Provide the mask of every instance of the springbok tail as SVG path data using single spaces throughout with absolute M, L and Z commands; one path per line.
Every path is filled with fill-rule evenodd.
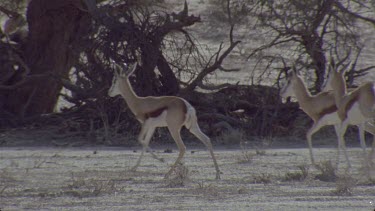
M 186 106 L 187 112 L 186 110 L 185 121 L 185 127 L 190 130 L 190 129 L 192 126 L 194 121 L 197 121 L 196 112 L 193 106 L 185 100 L 184 101 L 184 102 Z

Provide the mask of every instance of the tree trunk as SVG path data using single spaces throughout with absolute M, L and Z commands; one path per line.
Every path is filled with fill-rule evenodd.
M 177 95 L 180 90 L 179 84 L 177 79 L 175 75 L 169 65 L 167 61 L 163 55 L 161 51 L 160 50 L 158 59 L 157 66 L 161 75 L 159 79 L 162 84 L 161 90 L 160 90 L 162 95 Z
M 54 76 L 28 82 L 24 85 L 6 94 L 6 101 L 3 106 L 5 110 L 21 117 L 43 114 L 52 112 L 57 102 L 59 93 L 62 87 L 61 83 L 59 83 L 57 79 L 62 77 L 67 78 L 75 56 L 73 51 L 75 48 L 78 39 L 82 36 L 82 32 L 90 25 L 90 19 L 88 15 L 80 9 L 80 0 L 32 0 L 28 6 L 27 11 L 27 18 L 29 29 L 29 33 L 26 43 L 22 48 L 24 60 L 30 71 L 29 75 L 48 74 Z
M 302 36 L 304 46 L 305 46 L 306 51 L 310 56 L 313 62 L 312 61 L 315 70 L 315 74 L 316 78 L 314 85 L 314 89 L 317 93 L 321 91 L 322 84 L 324 83 L 324 78 L 326 70 L 326 58 L 324 53 L 323 46 L 322 38 L 320 37 L 319 36 L 317 32 L 316 31 L 308 35 Z
M 179 84 L 177 79 L 165 58 L 162 53 L 159 49 L 160 43 L 156 44 L 150 44 L 143 46 L 142 51 L 143 67 L 142 71 L 137 71 L 137 82 L 136 86 L 137 94 L 141 96 L 153 96 L 176 95 L 179 91 Z M 159 67 L 158 68 L 160 75 L 155 74 L 155 67 Z

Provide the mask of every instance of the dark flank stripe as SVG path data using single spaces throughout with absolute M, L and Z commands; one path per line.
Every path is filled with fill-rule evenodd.
M 149 112 L 144 115 L 145 119 L 152 118 L 156 118 L 160 116 L 164 111 L 168 109 L 168 108 L 169 107 L 165 106 L 163 107 L 162 107 L 153 111 Z M 182 104 L 183 114 L 182 118 L 184 119 L 187 112 L 187 106 L 182 100 L 181 102 Z
M 333 106 L 328 107 L 321 111 L 318 115 L 319 115 L 319 119 L 328 114 L 330 114 L 337 111 L 337 109 L 336 105 L 331 105 Z
M 145 114 L 146 119 L 151 118 L 155 118 L 161 115 L 161 113 L 167 109 L 166 105 L 165 107 L 160 108 L 158 109 Z

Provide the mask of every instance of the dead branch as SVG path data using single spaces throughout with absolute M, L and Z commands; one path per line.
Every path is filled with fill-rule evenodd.
M 197 76 L 185 89 L 185 91 L 189 91 L 188 92 L 193 90 L 200 84 L 202 84 L 203 79 L 209 74 L 220 68 L 223 61 L 230 53 L 241 41 L 237 41 L 233 43 L 231 43 L 231 44 L 223 53 L 221 56 L 219 56 L 213 64 L 203 69 Z
M 336 0 L 335 2 L 334 0 L 334 3 L 338 9 L 339 9 L 343 12 L 348 14 L 353 17 L 356 18 L 363 20 L 372 24 L 375 26 L 375 19 L 368 17 L 363 16 L 357 13 L 353 12 L 348 9 L 340 2 Z
M 0 6 L 0 12 L 2 12 L 8 16 L 9 17 L 15 17 L 19 15 L 18 13 L 13 11 L 9 10 L 2 6 Z

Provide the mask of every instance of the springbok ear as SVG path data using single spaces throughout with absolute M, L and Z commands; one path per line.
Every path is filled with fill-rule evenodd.
M 133 74 L 136 69 L 138 65 L 137 61 L 133 66 L 132 70 L 129 72 L 128 77 Z
M 335 62 L 333 57 L 330 58 L 329 68 L 329 72 L 332 71 L 336 71 L 336 67 Z
M 297 70 L 295 65 L 293 65 L 292 70 L 294 71 L 290 71 L 292 75 L 299 75 L 299 71 Z
M 329 64 L 328 62 L 328 66 L 327 81 L 331 76 L 332 74 L 336 73 L 336 72 L 331 62 Z M 326 85 L 323 85 L 323 87 L 326 87 Z
M 121 66 L 117 65 L 119 64 L 114 63 L 115 72 L 114 70 L 114 72 L 116 77 L 121 76 L 122 69 Z
M 282 74 L 283 72 L 285 76 L 288 76 L 289 70 L 290 72 L 291 67 L 287 66 L 283 68 L 282 69 Z
M 284 72 L 287 80 L 292 79 L 290 78 L 294 77 L 295 73 L 292 67 L 286 67 L 285 69 L 284 67 Z
M 334 69 L 331 61 L 328 65 L 328 73 L 330 74 Z
M 339 71 L 339 72 L 341 75 L 345 74 L 346 71 L 350 69 L 347 69 L 351 66 L 352 62 L 350 62 L 344 65 L 343 66 Z

